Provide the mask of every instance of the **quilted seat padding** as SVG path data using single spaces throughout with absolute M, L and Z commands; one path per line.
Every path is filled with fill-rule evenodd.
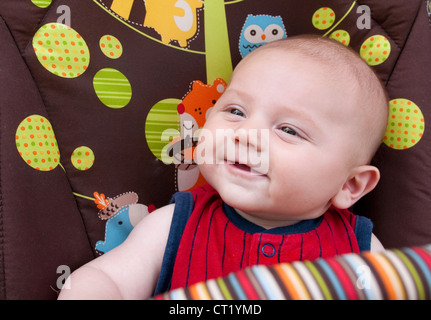
M 1 95 L 0 124 L 1 128 L 0 141 L 1 156 L 0 185 L 1 189 L 0 234 L 1 251 L 0 299 L 28 299 L 52 296 L 50 286 L 57 287 L 52 275 L 57 273 L 57 268 L 67 261 L 77 267 L 84 261 L 93 257 L 92 249 L 89 244 L 82 219 L 73 196 L 67 176 L 60 170 L 47 173 L 36 172 L 29 166 L 19 166 L 22 160 L 16 150 L 15 139 L 16 125 L 21 122 L 23 114 L 38 114 L 47 116 L 45 107 L 39 91 L 4 21 L 0 20 L 0 49 L 2 53 L 0 57 L 1 73 L 0 71 Z

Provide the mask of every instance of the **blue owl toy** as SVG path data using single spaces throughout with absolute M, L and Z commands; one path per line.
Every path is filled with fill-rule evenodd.
M 264 44 L 287 37 L 287 35 L 281 16 L 259 15 L 255 15 L 249 14 L 246 19 L 242 30 L 239 42 L 239 47 L 240 53 L 243 58 L 250 52 Z

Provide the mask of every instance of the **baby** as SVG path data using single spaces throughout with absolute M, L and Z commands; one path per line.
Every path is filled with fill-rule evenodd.
M 225 92 L 209 112 L 198 147 L 202 147 L 198 155 L 201 173 L 209 184 L 191 192 L 175 193 L 172 203 L 153 212 L 137 225 L 123 244 L 73 272 L 60 294 L 60 299 L 144 299 L 158 293 L 225 275 L 251 265 L 307 260 L 364 250 L 383 250 L 383 246 L 372 233 L 372 223 L 366 218 L 353 215 L 347 209 L 375 187 L 380 177 L 378 169 L 369 163 L 380 144 L 387 125 L 388 113 L 388 99 L 381 83 L 365 62 L 354 52 L 335 41 L 313 36 L 298 36 L 265 45 L 249 54 L 239 63 Z M 253 150 L 265 164 L 257 163 L 243 156 L 244 151 Z M 235 146 L 234 152 L 226 152 L 226 138 Z M 217 134 L 223 131 L 234 133 L 225 135 Z

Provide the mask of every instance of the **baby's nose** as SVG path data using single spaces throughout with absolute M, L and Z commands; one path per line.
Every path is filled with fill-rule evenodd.
M 240 128 L 235 131 L 234 139 L 236 144 L 237 142 L 240 146 L 241 145 L 254 148 L 258 152 L 262 151 L 261 150 L 262 144 L 261 139 L 261 135 L 260 131 L 263 129 L 260 129 Z

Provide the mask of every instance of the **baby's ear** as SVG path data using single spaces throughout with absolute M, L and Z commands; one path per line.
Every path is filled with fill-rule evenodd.
M 362 197 L 371 191 L 375 188 L 380 178 L 380 172 L 376 167 L 368 165 L 362 165 L 364 166 L 359 166 L 354 169 L 348 179 L 344 184 L 340 190 L 331 200 L 332 205 L 340 209 L 346 209 L 350 207 L 355 203 Z

